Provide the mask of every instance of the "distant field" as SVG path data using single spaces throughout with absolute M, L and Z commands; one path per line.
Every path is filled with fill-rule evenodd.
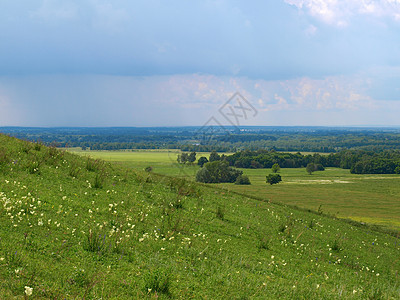
M 177 155 L 182 152 L 179 150 L 142 150 L 134 151 L 136 150 L 118 151 L 85 151 L 74 149 L 72 149 L 72 152 L 85 156 L 89 156 L 95 158 L 99 158 L 108 161 L 118 162 L 127 166 L 139 169 L 143 169 L 149 166 L 152 166 L 154 172 L 172 176 L 182 176 L 186 177 L 189 175 L 194 175 L 199 167 L 195 166 L 182 166 L 177 163 Z M 204 156 L 209 157 L 210 152 L 197 152 L 197 158 Z
M 229 190 L 261 198 L 268 201 L 279 202 L 317 211 L 319 209 L 326 213 L 330 213 L 342 218 L 347 218 L 368 223 L 383 225 L 392 228 L 400 229 L 400 177 L 396 175 L 360 175 L 350 174 L 349 170 L 334 168 L 329 168 L 321 172 L 316 172 L 309 176 L 303 169 L 282 169 L 280 173 L 283 179 L 280 184 L 272 186 L 265 184 L 265 176 L 270 173 L 270 169 L 243 169 L 244 173 L 249 176 L 252 186 L 239 186 L 232 184 L 220 184 L 220 186 Z M 199 166 L 184 166 L 176 164 L 176 157 L 180 151 L 149 151 L 75 151 L 79 154 L 116 162 L 135 168 L 142 169 L 148 166 L 152 166 L 154 172 L 167 175 L 193 178 Z M 197 158 L 204 156 L 208 157 L 210 153 L 198 153 Z

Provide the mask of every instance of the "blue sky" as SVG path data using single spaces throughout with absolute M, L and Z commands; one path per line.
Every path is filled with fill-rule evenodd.
M 217 111 L 236 92 L 241 93 L 257 110 L 257 115 L 242 121 L 241 125 L 294 125 L 363 126 L 368 125 L 391 126 L 400 125 L 400 0 L 342 0 L 200 1 L 129 1 L 125 0 L 103 1 L 86 0 L 72 1 L 45 0 L 41 1 L 1 1 L 0 9 L 0 126 L 163 126 L 202 125 L 213 116 L 222 123 L 227 123 Z

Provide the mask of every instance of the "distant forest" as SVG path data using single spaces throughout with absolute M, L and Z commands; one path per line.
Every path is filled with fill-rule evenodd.
M 0 127 L 0 132 L 26 140 L 39 141 L 47 145 L 51 144 L 61 147 L 80 147 L 93 150 L 150 149 L 180 149 L 184 151 L 210 151 L 227 152 L 267 150 L 294 152 L 308 152 L 337 153 L 343 150 L 361 150 L 379 152 L 387 150 L 400 150 L 400 128 L 344 128 L 322 127 L 255 127 L 231 127 L 161 127 L 137 128 L 133 127 L 99 128 L 38 128 L 16 127 Z
M 296 168 L 305 167 L 311 163 L 325 167 L 336 167 L 346 169 L 350 169 L 350 172 L 356 174 L 400 174 L 400 150 L 387 150 L 379 152 L 360 150 L 343 150 L 337 153 L 332 153 L 328 155 L 324 154 L 322 155 L 317 153 L 313 154 L 304 155 L 300 153 L 290 153 L 262 150 L 256 151 L 245 151 L 237 152 L 232 155 L 224 156 L 224 159 L 228 161 L 231 166 L 242 168 L 271 168 L 274 164 L 278 164 L 281 168 Z

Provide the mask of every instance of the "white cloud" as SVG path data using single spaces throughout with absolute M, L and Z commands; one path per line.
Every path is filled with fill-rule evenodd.
M 371 86 L 382 78 L 380 73 L 387 74 L 390 70 L 379 70 L 372 77 L 364 73 L 345 76 L 333 76 L 320 79 L 314 79 L 306 77 L 288 80 L 258 80 L 241 77 L 226 77 L 196 74 L 140 77 L 87 75 L 18 77 L 8 78 L 0 77 L 0 126 L 12 125 L 31 126 L 159 126 L 202 125 L 211 117 L 215 117 L 223 124 L 227 123 L 218 113 L 218 109 L 227 102 L 237 90 L 259 111 L 257 117 L 242 120 L 241 125 L 342 125 L 373 124 L 392 125 L 399 121 L 395 116 L 400 105 L 400 101 L 385 101 L 383 97 L 376 99 L 368 94 Z M 392 69 L 392 78 L 398 78 L 397 71 Z M 46 112 L 41 108 L 46 106 Z
M 268 104 L 266 108 L 262 109 L 265 111 L 279 111 L 286 110 L 290 109 L 290 105 L 289 105 L 287 100 L 283 97 L 277 94 L 274 95 L 274 100 L 278 102 L 272 104 Z
M 288 4 L 296 6 L 300 10 L 307 13 L 316 18 L 321 20 L 326 23 L 340 27 L 344 27 L 348 25 L 353 17 L 359 15 L 365 15 L 377 18 L 391 18 L 400 22 L 400 0 L 283 0 Z

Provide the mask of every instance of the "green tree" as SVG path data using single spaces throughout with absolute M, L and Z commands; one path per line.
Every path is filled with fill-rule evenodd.
M 212 162 L 221 160 L 221 159 L 220 155 L 215 151 L 212 151 L 210 154 L 209 158 L 209 162 Z
M 243 172 L 234 168 L 230 167 L 228 161 L 216 161 L 210 162 L 204 164 L 203 168 L 198 171 L 196 175 L 196 181 L 206 183 L 215 183 L 230 182 L 232 183 L 236 181 L 237 177 L 243 173 Z
M 189 154 L 187 153 L 180 153 L 182 154 L 178 155 L 177 159 L 178 163 L 186 164 L 189 160 Z
M 190 163 L 194 163 L 196 159 L 196 152 L 192 151 L 194 152 L 191 152 L 188 156 L 188 162 Z
M 395 169 L 395 173 L 398 174 L 400 174 L 400 166 L 397 166 Z
M 273 173 L 278 173 L 280 171 L 280 167 L 278 163 L 275 163 L 272 167 L 271 169 Z
M 306 171 L 310 176 L 316 169 L 316 167 L 314 163 L 308 163 L 306 167 Z
M 208 159 L 205 157 L 200 157 L 198 161 L 198 165 L 201 167 L 203 167 L 204 164 L 208 162 Z
M 278 174 L 268 174 L 270 175 L 266 176 L 266 182 L 270 184 L 271 185 L 279 183 L 281 180 L 282 182 L 281 176 Z

